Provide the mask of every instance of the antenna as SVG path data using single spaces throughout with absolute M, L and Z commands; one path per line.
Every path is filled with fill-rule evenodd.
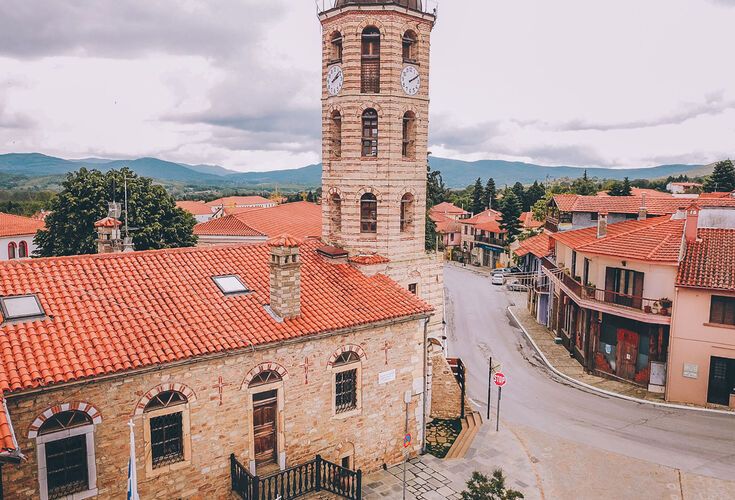
M 128 220 L 128 203 L 127 182 L 126 173 L 124 173 L 124 198 L 125 220 L 125 237 L 126 239 L 129 235 Z

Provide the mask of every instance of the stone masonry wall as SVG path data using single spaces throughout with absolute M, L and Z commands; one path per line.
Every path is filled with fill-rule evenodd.
M 431 402 L 431 411 L 430 415 L 432 418 L 449 419 L 459 418 L 461 411 L 460 407 L 461 395 L 461 390 L 442 351 L 437 350 L 431 353 L 432 373 Z
M 29 428 L 36 417 L 53 405 L 81 401 L 94 405 L 102 414 L 102 422 L 95 427 L 94 436 L 99 498 L 124 498 L 129 450 L 129 430 L 127 424 L 143 394 L 161 384 L 175 383 L 187 385 L 195 395 L 190 401 L 192 459 L 190 464 L 157 477 L 146 477 L 142 416 L 134 417 L 140 498 L 229 498 L 229 454 L 234 453 L 243 465 L 248 466 L 252 423 L 250 402 L 244 381 L 249 372 L 265 362 L 276 363 L 285 369 L 282 414 L 279 418 L 279 436 L 285 444 L 285 465 L 290 466 L 313 459 L 317 453 L 336 462 L 348 450 L 354 449 L 354 466 L 372 472 L 384 463 L 395 464 L 401 460 L 405 413 L 404 393 L 409 390 L 413 394 L 409 410 L 409 430 L 414 437 L 411 453 L 417 453 L 421 446 L 423 351 L 423 321 L 414 321 L 342 335 L 295 343 L 276 345 L 271 348 L 173 366 L 163 366 L 153 371 L 75 385 L 31 395 L 10 396 L 7 401 L 19 443 L 27 460 L 18 466 L 9 465 L 2 468 L 6 499 L 39 498 L 35 439 L 28 439 Z M 358 346 L 365 356 L 361 361 L 362 409 L 357 415 L 341 418 L 332 414 L 333 380 L 328 364 L 335 352 L 348 345 Z M 395 369 L 395 380 L 379 385 L 377 374 Z M 220 402 L 220 376 L 222 394 Z

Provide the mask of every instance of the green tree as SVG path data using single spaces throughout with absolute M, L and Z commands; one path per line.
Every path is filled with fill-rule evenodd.
M 448 194 L 448 190 L 446 189 L 440 170 L 432 171 L 427 162 L 427 209 L 432 207 L 447 200 Z
M 631 188 L 631 184 L 627 176 L 622 182 L 618 181 L 614 181 L 611 187 L 607 192 L 609 196 L 630 196 L 632 192 Z
M 425 225 L 425 251 L 433 251 L 437 250 L 437 239 L 436 226 L 434 222 L 429 218 L 427 213 Z
M 548 203 L 553 195 L 549 194 L 548 195 L 544 195 L 541 199 L 537 200 L 531 208 L 532 213 L 534 218 L 538 221 L 545 221 Z
M 524 211 L 529 211 L 540 199 L 544 198 L 545 194 L 545 189 L 543 185 L 538 183 L 538 181 L 534 181 L 534 182 L 526 191 L 526 197 L 524 207 Z
M 506 189 L 500 204 L 500 211 L 502 215 L 502 220 L 500 225 L 501 229 L 506 230 L 507 244 L 512 243 L 517 235 L 521 232 L 521 222 L 519 218 L 522 212 L 521 205 L 515 193 L 512 189 Z
M 471 211 L 475 214 L 485 211 L 484 198 L 484 192 L 481 180 L 480 178 L 477 178 L 476 182 L 475 182 L 472 194 L 472 200 Z
M 505 484 L 506 480 L 503 473 L 499 468 L 493 471 L 492 478 L 488 478 L 487 476 L 476 471 L 473 473 L 471 478 L 467 483 L 467 489 L 461 493 L 462 500 L 513 500 L 526 498 L 521 492 L 508 488 Z
M 34 240 L 38 246 L 37 254 L 42 257 L 93 253 L 97 251 L 94 222 L 107 216 L 109 201 L 116 200 L 121 203 L 124 198 L 124 185 L 127 178 L 128 206 L 128 221 L 136 250 L 143 250 L 194 246 L 197 240 L 192 231 L 196 221 L 192 215 L 176 207 L 175 201 L 162 186 L 154 185 L 150 178 L 140 177 L 127 168 L 105 172 L 83 168 L 76 172 L 69 173 L 62 185 L 62 190 L 51 203 L 51 212 L 46 219 L 46 229 L 38 232 Z
M 485 187 L 483 202 L 485 207 L 495 209 L 497 209 L 497 194 L 496 185 L 493 177 L 489 178 Z
M 512 189 L 519 201 L 521 205 L 522 210 L 527 210 L 525 209 L 526 203 L 526 192 L 523 184 L 519 182 L 515 182 L 511 189 Z
M 591 195 L 595 194 L 597 190 L 594 182 L 589 179 L 587 174 L 587 170 L 585 169 L 582 177 L 575 180 L 572 184 L 571 189 L 574 194 L 583 195 Z
M 731 160 L 727 159 L 716 163 L 712 174 L 705 179 L 704 186 L 704 190 L 707 192 L 729 192 L 735 190 L 735 168 Z

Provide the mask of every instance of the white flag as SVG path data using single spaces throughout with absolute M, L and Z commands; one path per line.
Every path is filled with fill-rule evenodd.
M 128 424 L 130 428 L 130 452 L 128 476 L 127 496 L 127 500 L 140 500 L 137 489 L 137 476 L 135 455 L 134 426 L 132 419 L 131 419 Z

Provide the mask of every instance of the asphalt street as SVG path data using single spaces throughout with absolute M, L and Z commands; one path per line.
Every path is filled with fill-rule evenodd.
M 507 311 L 507 306 L 514 301 L 525 302 L 525 294 L 505 291 L 504 287 L 491 285 L 488 277 L 463 268 L 447 264 L 445 273 L 448 356 L 460 356 L 468 368 L 468 395 L 484 409 L 487 401 L 488 358 L 492 356 L 494 366 L 500 366 L 508 381 L 502 393 L 501 421 L 520 425 L 582 445 L 646 461 L 687 472 L 729 480 L 735 479 L 735 416 L 707 413 L 641 404 L 602 395 L 569 384 L 546 369 Z M 492 390 L 493 426 L 495 421 L 494 411 L 498 393 L 494 386 Z

